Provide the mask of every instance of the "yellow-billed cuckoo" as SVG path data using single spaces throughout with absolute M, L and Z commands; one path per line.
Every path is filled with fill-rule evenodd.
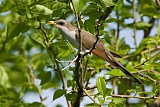
M 141 84 L 143 83 L 139 80 L 132 74 L 123 66 L 118 62 L 114 56 L 116 56 L 116 54 L 109 51 L 99 39 L 98 41 L 95 46 L 95 47 L 92 51 L 93 53 L 102 59 L 108 62 L 112 65 L 118 68 L 122 71 L 123 71 L 124 74 L 128 75 L 131 79 L 140 84 Z M 72 24 L 65 20 L 61 19 L 60 19 L 56 21 L 48 21 L 48 24 L 52 24 L 57 27 L 65 39 L 67 39 L 74 47 L 78 49 L 79 47 L 79 39 L 78 28 L 74 27 Z M 97 38 L 90 33 L 84 30 L 81 30 L 80 34 L 82 38 L 82 44 L 83 48 L 87 49 L 88 50 L 92 49 L 94 45 L 95 41 L 96 43 Z

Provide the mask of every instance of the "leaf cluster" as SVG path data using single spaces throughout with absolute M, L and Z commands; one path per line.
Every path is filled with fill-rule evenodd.
M 68 65 L 67 60 L 73 60 L 78 51 L 73 48 L 61 35 L 59 31 L 54 27 L 47 25 L 46 20 L 68 19 L 76 26 L 73 7 L 70 0 L 2 0 L 0 7 L 0 106 L 7 107 L 11 107 L 15 106 L 20 107 L 44 107 L 48 106 L 43 103 L 48 98 L 43 96 L 43 91 L 46 90 L 53 89 L 54 93 L 49 94 L 54 97 L 52 104 L 56 105 L 54 102 L 57 99 L 64 96 L 69 105 L 74 105 L 78 98 L 79 89 L 74 74 L 77 66 L 74 62 L 68 69 L 62 70 L 64 68 Z M 82 86 L 88 93 L 88 95 L 83 92 L 82 98 L 78 101 L 81 103 L 83 98 L 87 98 L 91 97 L 93 102 L 89 102 L 83 106 L 90 107 L 107 106 L 111 107 L 136 106 L 138 107 L 142 105 L 151 106 L 157 103 L 153 102 L 157 99 L 144 99 L 140 97 L 158 96 L 160 89 L 159 81 L 160 79 L 160 55 L 155 53 L 159 52 L 160 46 L 160 27 L 159 20 L 160 16 L 159 11 L 159 4 L 153 0 L 138 0 L 135 4 L 133 1 L 125 0 L 73 0 L 78 15 L 81 28 L 91 32 L 94 36 L 98 32 L 95 28 L 95 20 L 100 18 L 109 11 L 112 11 L 105 19 L 101 21 L 99 29 L 99 36 L 100 38 L 108 49 L 121 55 L 123 57 L 118 59 L 121 63 L 123 65 L 139 79 L 144 83 L 144 87 L 140 86 L 132 81 L 119 70 L 115 69 L 111 66 L 106 64 L 106 62 L 93 55 L 92 58 L 85 56 L 82 61 L 83 63 L 82 72 L 80 76 Z M 40 101 L 25 101 L 25 96 L 32 92 L 38 94 Z M 112 94 L 125 95 L 132 95 L 134 94 L 139 96 L 139 100 L 134 101 L 134 99 L 128 100 L 130 98 L 113 97 Z M 65 105 L 64 101 L 57 104 L 60 107 Z M 132 8 L 136 5 L 136 9 Z M 70 100 L 72 103 L 69 104 Z

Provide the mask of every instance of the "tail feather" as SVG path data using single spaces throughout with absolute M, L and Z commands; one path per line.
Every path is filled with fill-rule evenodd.
M 143 83 L 132 74 L 124 67 L 118 62 L 117 64 L 116 62 L 116 65 L 123 73 L 127 75 L 134 81 L 138 83 L 143 85 Z

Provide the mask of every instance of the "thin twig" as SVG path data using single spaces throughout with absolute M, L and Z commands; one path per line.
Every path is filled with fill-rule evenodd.
M 154 24 L 156 20 L 156 18 L 152 17 L 148 23 L 148 24 L 152 25 L 150 27 L 146 27 L 148 28 L 144 30 L 144 38 L 146 38 L 150 36 L 151 35 L 149 35 L 152 29 L 155 24 Z
M 160 8 L 160 0 L 155 0 L 158 7 Z
M 141 73 L 142 72 L 138 72 L 139 74 L 140 75 L 147 78 L 152 81 L 156 84 L 159 83 L 157 82 L 159 81 L 155 80 L 149 76 Z
M 124 95 L 119 95 L 111 94 L 111 96 L 115 97 L 128 98 L 133 98 L 146 99 L 160 99 L 160 97 L 153 97 L 155 96 L 151 97 L 146 97 L 136 96 Z
M 82 101 L 83 93 L 83 87 L 82 80 L 83 82 L 82 78 L 83 66 L 82 61 L 83 55 L 81 54 L 82 52 L 82 41 L 81 30 L 79 22 L 79 17 L 73 2 L 73 0 L 70 0 L 71 4 L 72 4 L 73 10 L 75 14 L 78 31 L 79 41 L 79 50 L 78 57 L 76 63 L 76 68 L 74 72 L 75 76 L 75 79 L 78 87 L 78 91 L 76 99 L 73 105 L 73 107 L 79 107 L 80 105 L 81 99 Z
M 141 65 L 143 65 L 150 60 L 159 54 L 160 54 L 160 51 L 156 53 L 156 54 L 152 56 L 148 59 L 141 63 L 137 65 L 133 66 L 133 68 L 135 68 Z
M 110 78 L 104 81 L 107 83 L 110 81 L 115 80 L 113 79 L 122 78 L 118 76 L 113 76 L 115 77 Z M 91 86 L 86 86 L 85 89 L 88 90 L 93 89 L 98 87 L 95 85 Z
M 118 42 L 119 36 L 120 28 L 119 15 L 117 11 L 116 10 L 117 22 L 117 30 L 115 32 L 115 37 L 116 41 L 115 48 L 116 46 L 116 51 L 118 51 L 118 46 L 119 40 Z
M 82 77 L 83 83 L 82 81 L 83 85 L 86 79 L 87 69 L 89 61 L 89 59 L 87 59 L 86 63 L 85 61 L 85 66 L 84 71 Z
M 35 88 L 37 91 L 38 92 L 41 103 L 43 102 L 42 94 L 41 93 L 39 88 L 37 87 L 36 82 L 36 76 L 34 75 L 32 67 L 29 65 L 26 67 L 28 68 L 30 77 L 33 79 L 33 83 L 32 83 Z
M 83 91 L 94 103 L 99 104 L 97 103 L 96 102 L 91 96 L 90 96 L 86 90 L 86 89 L 83 88 Z
M 74 62 L 78 59 L 78 55 L 68 64 L 69 65 L 62 69 L 62 71 L 63 71 L 71 66 L 73 63 Z
M 147 50 L 142 51 L 142 53 L 148 53 L 158 50 L 160 50 L 160 46 L 156 46 L 155 48 L 151 48 Z
M 55 52 L 54 51 L 53 47 L 51 46 L 50 45 L 50 41 L 47 34 L 46 30 L 44 30 L 41 23 L 40 24 L 40 29 L 43 33 L 46 39 L 47 43 L 47 44 L 49 47 L 49 48 L 53 54 L 53 55 L 55 59 L 54 58 L 57 68 L 57 70 L 60 75 L 62 82 L 64 91 L 65 90 L 67 90 L 67 87 L 65 79 L 63 74 L 62 73 L 61 68 L 60 70 L 59 62 L 55 60 L 57 56 Z M 68 101 L 66 97 L 65 97 L 66 99 L 66 100 L 68 107 L 72 107 L 70 101 Z M 65 96 L 68 94 L 66 93 L 65 93 Z M 51 59 L 52 59 L 52 58 L 51 57 Z
M 133 7 L 133 20 L 134 20 L 133 24 L 134 38 L 135 47 L 137 48 L 138 47 L 136 33 L 136 9 L 135 0 L 132 1 Z
M 160 50 L 160 46 L 156 46 L 155 48 L 151 48 L 146 50 L 144 50 L 140 53 L 150 53 L 155 51 Z M 124 56 L 123 59 L 127 59 L 134 56 L 134 54 L 131 54 Z
M 74 11 L 77 25 L 78 30 L 79 42 L 80 43 L 79 47 L 79 51 L 82 52 L 82 43 L 81 30 L 79 22 L 79 17 L 73 2 L 73 0 L 70 0 L 73 7 L 73 11 Z
M 63 61 L 56 59 L 54 59 L 58 62 L 63 63 L 70 63 L 74 60 L 68 61 Z
M 116 42 L 115 43 L 115 47 L 116 51 L 120 50 L 118 48 L 119 42 L 119 38 L 120 26 L 119 15 L 118 11 L 116 11 L 117 21 L 117 30 L 115 32 L 115 38 Z M 113 94 L 115 92 L 116 82 L 116 80 L 113 80 L 112 84 L 113 84 L 112 88 L 113 86 Z
M 100 17 L 100 21 L 103 20 L 103 21 L 106 20 L 106 19 L 112 11 L 115 5 L 111 6 L 109 8 L 108 6 L 105 10 L 104 14 Z M 118 1 L 119 0 L 114 0 L 114 3 L 116 4 Z
M 95 50 L 95 47 L 99 39 L 99 29 L 100 23 L 100 19 L 97 19 L 96 22 L 95 28 L 97 31 L 96 38 L 97 38 L 93 45 L 93 46 L 90 51 L 91 53 L 94 48 Z
M 97 87 L 98 86 L 95 85 L 91 86 L 85 87 L 86 90 L 89 90 L 97 88 Z
M 36 84 L 36 77 L 33 73 L 33 70 L 31 66 L 27 66 L 27 69 L 28 67 L 30 77 L 33 79 L 33 84 Z

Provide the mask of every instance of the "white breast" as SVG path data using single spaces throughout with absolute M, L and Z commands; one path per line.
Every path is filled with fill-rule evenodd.
M 75 30 L 71 30 L 73 31 L 67 29 L 66 27 L 60 26 L 63 27 L 63 28 L 64 29 L 60 28 L 59 29 L 64 38 L 68 40 L 74 47 L 78 49 L 79 47 L 79 43 L 76 38 L 75 34 L 76 34 Z

